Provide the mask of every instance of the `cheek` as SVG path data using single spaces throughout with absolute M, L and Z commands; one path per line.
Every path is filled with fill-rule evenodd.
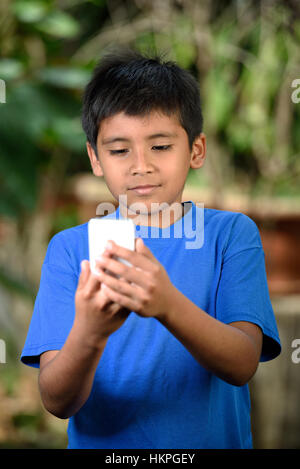
M 189 160 L 186 156 L 182 156 L 178 158 L 177 157 L 175 165 L 173 162 L 171 173 L 179 179 L 185 179 L 189 170 Z

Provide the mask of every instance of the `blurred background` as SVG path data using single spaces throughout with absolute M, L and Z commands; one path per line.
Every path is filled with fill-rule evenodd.
M 23 347 L 39 283 L 41 267 L 49 241 L 54 234 L 66 228 L 86 222 L 95 215 L 97 205 L 104 201 L 114 202 L 102 179 L 93 177 L 85 147 L 85 138 L 80 121 L 82 93 L 96 63 L 110 47 L 126 44 L 147 52 L 156 49 L 189 70 L 198 79 L 203 101 L 204 127 L 208 142 L 208 157 L 204 168 L 189 174 L 183 201 L 204 202 L 205 207 L 244 212 L 255 220 L 260 230 L 265 253 L 269 287 L 283 348 L 281 356 L 272 362 L 261 364 L 251 384 L 254 442 L 255 448 L 300 448 L 300 176 L 300 3 L 296 0 L 126 0 L 0 0 L 0 155 L 0 448 L 66 448 L 66 421 L 60 421 L 43 410 L 37 387 L 37 371 L 20 364 L 19 357 Z

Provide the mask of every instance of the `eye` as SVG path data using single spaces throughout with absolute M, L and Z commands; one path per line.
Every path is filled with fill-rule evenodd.
M 156 151 L 164 151 L 168 150 L 173 146 L 171 145 L 155 145 L 157 146 L 153 146 L 152 149 Z
M 109 153 L 112 155 L 118 155 L 123 154 L 128 151 L 126 150 L 128 149 L 118 149 L 116 150 L 109 150 Z

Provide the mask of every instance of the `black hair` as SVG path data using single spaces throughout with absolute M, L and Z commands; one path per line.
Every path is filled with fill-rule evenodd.
M 131 116 L 143 116 L 155 110 L 170 115 L 177 113 L 180 123 L 187 133 L 190 149 L 195 139 L 202 131 L 203 121 L 199 88 L 197 80 L 187 71 L 178 66 L 175 62 L 163 60 L 162 56 L 155 55 L 150 56 L 131 49 L 122 49 L 117 52 L 111 52 L 105 55 L 95 68 L 91 79 L 85 89 L 83 98 L 82 115 L 82 125 L 88 141 L 93 148 L 97 156 L 97 138 L 100 124 L 102 120 L 121 112 Z

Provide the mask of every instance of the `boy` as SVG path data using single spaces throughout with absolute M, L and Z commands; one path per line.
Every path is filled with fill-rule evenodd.
M 280 354 L 280 343 L 267 287 L 262 246 L 256 224 L 243 214 L 200 208 L 192 201 L 181 202 L 188 170 L 201 168 L 205 160 L 206 148 L 198 86 L 193 77 L 175 64 L 129 51 L 105 57 L 97 67 L 85 91 L 82 123 L 87 136 L 87 150 L 95 176 L 103 176 L 111 193 L 120 202 L 116 212 L 107 216 L 134 219 L 136 234 L 135 252 L 111 243 L 97 264 L 98 274 L 91 273 L 88 258 L 87 224 L 62 231 L 50 240 L 42 270 L 40 286 L 28 335 L 21 359 L 28 365 L 40 367 L 39 386 L 43 403 L 48 411 L 61 418 L 70 418 L 68 429 L 69 448 L 144 448 L 149 449 L 252 448 L 248 382 L 255 372 L 259 361 L 270 360 Z M 194 246 L 190 240 L 201 232 L 204 238 Z M 116 257 L 126 259 L 132 266 L 119 262 Z

